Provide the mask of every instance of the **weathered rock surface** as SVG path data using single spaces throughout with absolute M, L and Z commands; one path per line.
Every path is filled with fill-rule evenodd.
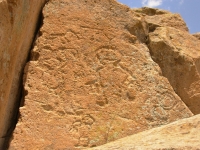
M 190 111 L 176 94 L 170 85 L 167 79 L 161 75 L 160 69 L 156 63 L 151 59 L 148 48 L 140 42 L 146 42 L 148 32 L 146 24 L 142 16 L 123 5 L 118 4 L 113 0 L 92 0 L 88 1 L 84 0 L 51 0 L 45 7 L 43 11 L 44 19 L 42 28 L 40 29 L 39 36 L 32 51 L 31 61 L 26 65 L 24 79 L 25 97 L 24 106 L 20 108 L 20 117 L 15 130 L 13 136 L 10 146 L 10 150 L 37 149 L 63 149 L 67 148 L 76 149 L 101 145 L 114 140 L 177 120 L 186 117 L 193 116 Z
M 197 115 L 190 118 L 180 120 L 170 124 L 166 125 L 146 131 L 124 138 L 121 139 L 95 148 L 89 149 L 92 150 L 170 150 L 199 150 L 200 148 L 200 115 Z
M 156 27 L 172 27 L 178 29 L 182 31 L 187 31 L 188 33 L 188 28 L 186 24 L 180 15 L 181 14 L 174 14 L 168 11 L 157 9 L 145 7 L 137 9 L 133 9 L 135 12 L 143 14 L 144 17 L 146 22 L 147 22 L 149 26 L 149 30 L 150 32 L 154 31 Z
M 161 69 L 164 76 L 167 77 L 170 83 L 176 92 L 186 104 L 194 114 L 200 114 L 200 41 L 198 40 L 187 32 L 168 27 L 158 27 L 155 31 L 149 34 L 149 46 L 153 60 L 158 63 Z
M 36 1 L 34 0 L 0 0 L 0 44 L 1 42 L 0 51 L 0 149 L 4 149 L 2 147 L 5 140 L 8 137 L 14 126 L 11 125 L 16 117 L 17 110 L 19 105 L 19 99 L 21 94 L 20 87 L 21 78 L 28 54 L 30 49 L 38 19 L 39 13 L 43 5 L 45 0 Z
M 198 39 L 200 40 L 200 32 L 196 33 L 192 35 L 194 36 Z

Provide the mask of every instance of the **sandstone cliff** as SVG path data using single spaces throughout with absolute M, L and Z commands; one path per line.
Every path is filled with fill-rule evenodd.
M 18 0 L 19 4 L 11 3 L 20 12 L 15 12 L 13 16 L 7 17 L 11 24 L 20 25 L 16 16 L 22 17 L 23 30 L 15 30 L 11 25 L 6 27 L 19 36 L 14 38 L 14 43 L 8 43 L 9 39 L 4 38 L 5 47 L 9 45 L 14 46 L 8 50 L 1 50 L 0 57 L 6 57 L 13 61 L 10 68 L 5 66 L 6 59 L 1 62 L 7 72 L 7 76 L 0 76 L 0 82 L 3 92 L 7 94 L 0 106 L 0 118 L 4 117 L 9 121 L 1 121 L 3 137 L 8 136 L 7 131 L 14 123 L 10 121 L 16 112 L 14 106 L 19 106 L 19 100 L 21 97 L 21 106 L 19 110 L 19 117 L 16 127 L 10 140 L 9 150 L 42 149 L 80 149 L 98 146 L 142 131 L 141 136 L 157 131 L 154 136 L 158 136 L 158 131 L 163 131 L 163 136 L 169 127 L 165 125 L 180 119 L 187 118 L 199 113 L 200 101 L 199 95 L 200 91 L 199 70 L 200 40 L 188 33 L 188 28 L 180 15 L 161 10 L 149 8 L 131 9 L 112 0 L 51 0 L 46 3 L 42 12 L 40 29 L 36 32 L 36 40 L 33 39 L 39 13 L 45 1 L 35 2 L 30 1 L 25 4 Z M 20 84 L 21 71 L 24 66 L 23 85 L 23 94 L 20 94 Z M 0 6 L 5 6 L 5 10 L 10 11 L 9 1 L 2 1 Z M 25 64 L 30 47 L 31 51 L 29 61 Z M 181 128 L 182 122 L 177 122 L 175 128 Z M 160 126 L 164 127 L 153 130 L 148 129 Z M 0 28 L 1 35 L 7 29 Z M 193 140 L 198 140 L 197 136 L 193 136 Z M 27 14 L 23 11 L 27 6 Z M 13 48 L 17 46 L 17 50 L 13 52 Z M 7 97 L 16 97 L 11 100 Z M 8 111 L 11 115 L 5 115 Z M 189 139 L 190 135 L 184 135 Z

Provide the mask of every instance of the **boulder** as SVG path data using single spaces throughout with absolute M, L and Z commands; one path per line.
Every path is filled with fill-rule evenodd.
M 3 149 L 3 144 L 8 137 L 11 133 L 16 123 L 17 112 L 19 106 L 21 93 L 22 83 L 21 78 L 23 71 L 30 49 L 34 37 L 34 33 L 37 25 L 39 14 L 43 5 L 45 2 L 45 0 L 41 0 L 36 2 L 35 0 L 0 0 L 0 41 L 1 45 L 0 50 L 0 107 L 0 149 Z
M 189 117 L 193 115 L 175 92 L 166 78 L 162 76 L 159 66 L 151 59 L 149 50 L 145 44 L 148 34 L 148 27 L 142 15 L 138 14 L 127 7 L 119 4 L 114 0 L 52 0 L 43 8 L 43 25 L 38 33 L 38 37 L 32 50 L 30 60 L 26 65 L 23 78 L 24 90 L 25 95 L 23 105 L 20 109 L 20 116 L 10 144 L 10 150 L 37 149 L 79 149 L 101 145 L 114 140 L 149 129 L 173 122 L 179 119 Z
M 174 28 L 168 27 L 157 27 L 155 31 L 149 34 L 149 42 L 148 46 L 150 50 L 153 60 L 158 63 L 161 69 L 164 76 L 167 77 L 174 90 L 186 104 L 189 108 L 194 114 L 200 114 L 200 41 L 193 36 L 188 33 Z
M 200 32 L 193 34 L 192 35 L 194 36 L 198 39 L 200 40 Z
M 138 13 L 143 14 L 144 17 L 146 22 L 148 23 L 149 27 L 149 31 L 152 32 L 154 31 L 156 27 L 172 27 L 178 29 L 182 31 L 189 31 L 187 26 L 186 24 L 180 15 L 180 14 L 175 13 L 175 14 L 165 10 L 162 10 L 153 8 L 143 7 L 144 8 L 133 9 L 134 11 Z
M 131 149 L 138 150 L 190 150 L 199 150 L 200 146 L 200 115 L 197 115 L 190 118 L 179 120 L 170 124 L 159 127 L 130 136 L 115 141 L 95 148 L 87 149 L 90 150 L 133 150 Z

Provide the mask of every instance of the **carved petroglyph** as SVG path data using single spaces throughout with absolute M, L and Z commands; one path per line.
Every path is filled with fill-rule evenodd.
M 174 92 L 168 82 L 160 75 L 159 68 L 151 59 L 148 48 L 139 41 L 144 38 L 144 33 L 140 34 L 139 30 L 144 31 L 141 20 L 134 16 L 129 9 L 124 6 L 120 5 L 114 1 L 103 1 L 94 4 L 92 1 L 78 0 L 73 1 L 65 0 L 58 1 L 52 0 L 44 9 L 44 23 L 40 30 L 42 34 L 36 41 L 33 51 L 33 61 L 30 61 L 27 67 L 27 75 L 25 85 L 25 90 L 29 91 L 25 98 L 25 104 L 20 111 L 23 115 L 24 120 L 28 120 L 30 128 L 36 124 L 40 124 L 40 130 L 37 134 L 38 139 L 44 139 L 42 143 L 34 143 L 41 149 L 49 145 L 53 144 L 55 148 L 62 149 L 69 147 L 80 149 L 87 147 L 96 146 L 157 126 L 171 122 L 179 118 L 183 118 L 191 114 L 178 97 L 173 97 Z M 17 127 L 14 137 L 23 136 L 23 134 L 15 134 L 21 128 L 26 128 L 26 122 L 21 121 Z M 138 29 L 138 33 L 131 33 L 126 28 L 129 24 L 132 29 Z M 32 141 L 33 136 L 27 133 L 23 138 Z M 111 6 L 116 6 L 118 12 L 110 11 Z M 181 113 L 179 107 L 185 108 Z M 35 108 L 37 113 L 32 113 Z M 14 138 L 13 142 L 17 144 Z M 128 9 L 131 13 L 127 13 Z M 45 125 L 41 124 L 45 121 Z M 42 117 L 36 118 L 40 115 Z M 47 132 L 50 134 L 43 134 Z M 166 87 L 165 89 L 160 86 Z

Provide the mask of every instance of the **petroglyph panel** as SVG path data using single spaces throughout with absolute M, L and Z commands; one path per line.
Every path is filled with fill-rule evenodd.
M 24 105 L 20 109 L 20 118 L 14 133 L 14 137 L 11 142 L 11 146 L 19 149 L 23 147 L 33 147 L 36 149 L 44 149 L 50 147 L 53 149 L 63 149 L 67 148 L 76 149 L 80 149 L 84 147 L 93 147 L 99 145 L 145 130 L 183 118 L 191 116 L 192 114 L 175 93 L 165 77 L 161 76 L 160 69 L 157 64 L 153 62 L 150 56 L 148 48 L 137 39 L 137 36 L 144 37 L 144 33 L 133 35 L 126 27 L 130 25 L 137 27 L 140 18 L 136 17 L 132 11 L 126 6 L 118 4 L 114 0 L 94 1 L 76 0 L 72 2 L 71 0 L 51 0 L 45 7 L 43 11 L 44 17 L 44 23 L 40 31 L 42 34 L 36 41 L 32 55 L 37 54 L 38 58 L 30 61 L 26 66 L 24 81 L 25 90 L 29 93 L 25 97 Z

